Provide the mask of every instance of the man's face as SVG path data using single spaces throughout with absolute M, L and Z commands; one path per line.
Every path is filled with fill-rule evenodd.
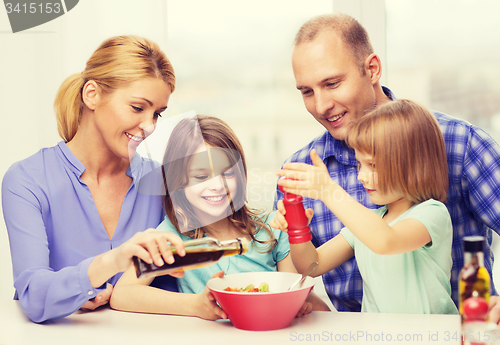
M 373 85 L 378 81 L 372 81 L 370 71 L 365 67 L 366 74 L 362 75 L 360 68 L 353 55 L 335 32 L 329 31 L 323 31 L 312 41 L 302 43 L 295 47 L 292 56 L 292 65 L 296 81 L 297 88 L 302 94 L 306 109 L 313 115 L 315 119 L 325 127 L 335 139 L 346 140 L 347 125 L 375 107 L 376 99 Z

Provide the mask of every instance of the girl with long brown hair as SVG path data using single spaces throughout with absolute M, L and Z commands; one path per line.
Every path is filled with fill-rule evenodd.
M 207 236 L 222 240 L 246 237 L 251 243 L 249 251 L 242 255 L 224 257 L 211 266 L 185 271 L 183 277 L 178 279 L 179 294 L 150 287 L 151 278 L 137 279 L 132 269 L 126 272 L 118 283 L 111 301 L 111 307 L 122 310 L 198 316 L 207 319 L 226 318 L 225 314 L 216 304 L 205 285 L 213 276 L 243 272 L 260 271 L 281 271 L 296 272 L 290 257 L 288 239 L 286 234 L 269 226 L 268 217 L 263 212 L 249 208 L 246 202 L 246 183 L 247 171 L 244 153 L 240 143 L 232 129 L 223 121 L 215 117 L 199 115 L 181 120 L 172 132 L 167 145 L 163 162 L 163 174 L 166 194 L 164 200 L 166 215 L 165 219 L 157 229 L 176 234 L 185 240 Z M 318 296 L 312 294 L 299 313 L 301 315 L 312 310 L 330 310 Z M 132 300 L 126 296 L 135 296 Z

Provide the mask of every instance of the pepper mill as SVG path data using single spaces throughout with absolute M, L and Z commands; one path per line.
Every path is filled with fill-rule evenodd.
M 305 213 L 305 210 L 302 203 L 303 199 L 302 196 L 285 192 L 280 185 L 279 188 L 284 195 L 283 201 L 286 212 L 285 219 L 288 225 L 289 244 L 298 244 L 310 241 L 313 239 L 308 224 L 308 219 Z

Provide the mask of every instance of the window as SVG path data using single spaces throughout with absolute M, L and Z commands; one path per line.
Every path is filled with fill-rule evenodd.
M 492 0 L 443 0 L 439 1 L 423 0 L 386 0 L 387 20 L 387 29 L 388 85 L 399 98 L 407 98 L 415 100 L 431 108 L 465 120 L 484 129 L 494 137 L 498 142 L 500 138 L 500 64 L 498 63 L 500 55 L 500 23 L 497 18 L 500 8 L 500 3 Z
M 323 127 L 316 122 L 306 110 L 299 92 L 295 87 L 295 82 L 291 66 L 291 53 L 294 36 L 302 24 L 313 16 L 332 12 L 332 0 L 318 0 L 310 2 L 296 1 L 265 1 L 261 0 L 243 3 L 229 0 L 203 1 L 168 1 L 167 6 L 167 53 L 175 69 L 178 83 L 169 103 L 168 115 L 172 116 L 192 110 L 196 113 L 217 116 L 228 123 L 241 141 L 246 154 L 248 173 L 248 198 L 251 206 L 272 209 L 276 184 L 275 172 L 287 157 L 322 132 Z M 187 17 L 179 13 L 191 13 Z

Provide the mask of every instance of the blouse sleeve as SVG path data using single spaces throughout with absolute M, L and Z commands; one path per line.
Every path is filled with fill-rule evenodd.
M 88 268 L 94 257 L 86 259 L 75 266 L 63 268 L 55 272 L 50 265 L 52 259 L 49 247 L 50 238 L 47 234 L 42 209 L 48 207 L 46 211 L 50 213 L 50 205 L 43 205 L 43 193 L 35 184 L 26 172 L 18 165 L 14 165 L 5 174 L 2 185 L 2 203 L 5 222 L 8 230 L 14 277 L 14 286 L 16 290 L 16 296 L 20 301 L 21 306 L 26 315 L 34 322 L 41 322 L 52 319 L 61 318 L 71 314 L 76 311 L 86 302 L 97 295 L 103 288 L 96 289 L 91 286 L 88 276 Z

